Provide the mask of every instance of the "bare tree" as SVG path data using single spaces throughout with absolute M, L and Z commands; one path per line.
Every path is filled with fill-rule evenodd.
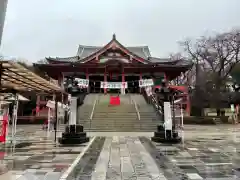
M 191 77 L 192 72 L 192 68 L 187 71 L 183 73 L 182 73 L 176 78 L 170 82 L 171 84 L 176 85 L 184 85 L 189 87 L 193 85 L 191 83 L 192 81 L 191 82 L 192 77 L 191 79 L 192 75 Z M 185 57 L 180 53 L 175 53 L 177 54 L 170 54 L 170 59 L 175 62 L 176 61 L 187 61 L 187 58 Z
M 207 90 L 211 96 L 211 105 L 217 109 L 218 113 L 220 108 L 220 101 L 222 96 L 222 92 L 226 90 L 225 86 L 227 81 L 229 80 L 229 76 L 234 67 L 240 62 L 240 30 L 234 30 L 227 33 L 218 34 L 214 36 L 208 37 L 202 37 L 194 43 L 190 40 L 180 43 L 184 48 L 185 52 L 187 52 L 188 56 L 194 60 L 195 64 L 201 64 L 205 72 L 205 76 L 204 79 L 208 86 Z M 202 89 L 200 81 L 203 79 L 200 75 L 203 73 L 199 73 L 199 66 L 196 66 L 196 89 Z M 210 88 L 212 92 L 209 92 Z

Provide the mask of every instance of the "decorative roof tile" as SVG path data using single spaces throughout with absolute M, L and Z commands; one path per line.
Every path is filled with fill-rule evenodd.
M 93 46 L 87 46 L 79 45 L 78 52 L 77 51 L 77 56 L 81 57 L 79 58 L 81 59 L 85 58 L 96 52 L 102 48 L 103 47 Z
M 161 58 L 151 57 L 147 59 L 152 63 L 158 63 L 172 65 L 180 65 L 182 66 L 187 65 L 191 65 L 192 63 L 192 61 L 190 60 L 186 60 L 180 59 L 182 60 L 177 60 L 169 58 Z
M 149 57 L 148 60 L 153 63 L 170 63 L 168 62 L 174 61 L 169 58 L 159 58 L 153 57 Z
M 54 58 L 48 57 L 50 58 L 46 58 L 46 60 L 51 61 L 66 62 L 77 62 L 79 60 L 79 56 L 73 56 L 71 57 L 60 58 L 58 57 Z

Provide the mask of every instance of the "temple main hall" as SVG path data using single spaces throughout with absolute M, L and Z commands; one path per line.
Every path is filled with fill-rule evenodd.
M 117 92 L 122 94 L 129 93 L 139 93 L 143 90 L 139 85 L 139 80 L 148 79 L 153 79 L 153 86 L 158 88 L 163 78 L 169 81 L 174 79 L 182 73 L 188 70 L 192 65 L 192 61 L 182 60 L 173 60 L 170 58 L 162 58 L 152 57 L 148 46 L 138 46 L 130 47 L 122 45 L 117 39 L 115 33 L 111 40 L 104 47 L 96 46 L 89 46 L 79 45 L 76 55 L 69 57 L 47 57 L 44 62 L 35 64 L 40 70 L 45 72 L 52 78 L 58 80 L 59 85 L 63 86 L 68 81 L 74 78 L 86 79 L 88 83 L 86 88 L 88 93 L 115 93 Z

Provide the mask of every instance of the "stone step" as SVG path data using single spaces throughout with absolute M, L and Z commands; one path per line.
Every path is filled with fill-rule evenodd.
M 112 122 L 103 123 L 93 122 L 80 122 L 80 124 L 84 124 L 89 125 L 89 124 L 96 125 L 94 124 L 99 125 L 117 125 L 115 126 L 122 125 L 142 125 L 151 126 L 155 126 L 159 124 L 162 124 L 160 123 L 131 123 L 123 122 L 125 123 L 118 122 L 120 123 Z
M 80 122 L 80 124 L 84 124 L 88 125 L 92 124 L 93 125 L 95 124 L 100 125 L 117 125 L 115 126 L 120 125 L 137 125 L 152 126 L 157 126 L 155 125 L 161 124 L 161 122 L 157 123 L 139 123 L 135 122 L 133 123 L 128 122 L 130 123 L 126 122 L 109 122 L 99 123 L 95 121 L 96 122 Z
M 94 114 L 93 119 L 113 119 L 111 120 L 119 119 L 117 120 L 121 119 L 119 120 L 123 119 L 121 120 L 127 119 L 125 120 L 130 119 L 138 119 L 137 115 L 133 116 L 128 116 L 124 115 L 118 116 L 103 116 L 105 115 L 99 116 L 95 116 Z
M 97 111 L 104 112 L 110 112 L 108 111 L 117 112 L 123 112 L 127 111 L 131 112 L 132 111 L 136 111 L 136 109 L 134 108 L 130 108 L 118 109 L 114 109 L 108 108 L 110 109 L 106 108 L 95 108 L 94 111 L 97 112 Z
M 116 113 L 122 114 L 126 114 L 135 113 L 136 115 L 136 111 L 135 110 L 131 110 L 119 111 L 106 111 L 108 110 L 104 111 L 103 110 L 99 111 L 101 110 L 97 111 L 98 110 L 94 111 L 95 115 L 97 113 L 113 113 L 111 114 L 115 113 L 118 114 Z
M 95 107 L 94 111 L 100 111 L 98 110 L 103 111 L 127 111 L 125 110 L 129 111 L 127 110 L 133 110 L 131 111 L 135 110 L 135 107 L 130 107 L 132 108 L 128 107 L 130 108 L 109 108 L 99 107 Z
M 130 118 L 134 117 L 137 117 L 137 114 L 132 115 L 134 114 L 130 115 L 132 114 L 128 115 L 124 114 L 94 114 L 93 117 L 106 117 L 110 118 L 119 117 L 125 118 L 128 117 L 132 117 Z
M 135 112 L 126 113 L 122 112 L 123 113 L 119 112 L 115 112 L 117 113 L 111 112 L 97 112 L 93 114 L 95 115 L 93 116 L 104 116 L 102 115 L 109 116 L 113 116 L 111 117 L 118 116 L 137 116 L 137 113 Z
M 157 130 L 155 129 L 150 128 L 148 129 L 135 129 L 129 128 L 121 129 L 123 128 L 117 129 L 118 128 L 112 129 L 104 129 L 94 128 L 90 128 L 92 129 L 87 129 L 84 131 L 89 132 L 153 132 Z

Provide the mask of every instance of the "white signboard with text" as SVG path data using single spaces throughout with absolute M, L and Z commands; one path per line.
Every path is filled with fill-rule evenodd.
M 171 130 L 172 132 L 172 118 L 171 107 L 170 102 L 164 102 L 164 114 L 165 126 L 165 130 Z
M 139 87 L 143 87 L 152 86 L 154 85 L 153 79 L 141 79 L 143 80 L 139 80 Z
M 101 88 L 112 89 L 116 89 L 127 88 L 128 86 L 127 82 L 101 82 Z
M 78 86 L 84 87 L 88 87 L 89 85 L 89 80 L 87 79 L 76 78 L 74 79 L 78 82 Z

